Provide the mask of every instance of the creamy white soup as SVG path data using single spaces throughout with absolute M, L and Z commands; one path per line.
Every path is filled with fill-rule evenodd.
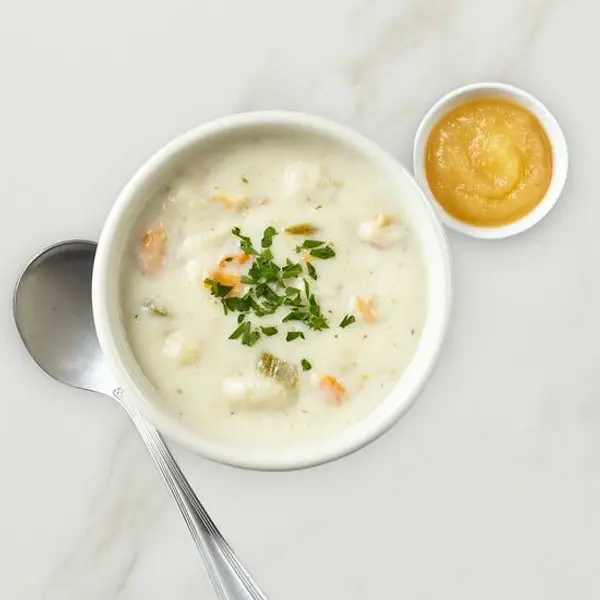
M 403 210 L 403 200 L 377 167 L 335 142 L 300 134 L 274 135 L 224 141 L 217 149 L 192 155 L 148 204 L 138 221 L 124 265 L 122 279 L 122 314 L 129 343 L 140 366 L 168 409 L 189 428 L 228 445 L 252 448 L 297 445 L 334 435 L 367 416 L 391 391 L 413 357 L 425 319 L 425 272 L 419 243 Z

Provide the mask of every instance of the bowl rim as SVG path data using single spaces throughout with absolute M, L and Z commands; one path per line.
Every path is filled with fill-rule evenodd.
M 142 165 L 122 189 L 109 213 L 99 239 L 92 277 L 92 308 L 100 345 L 110 368 L 134 406 L 165 436 L 192 451 L 214 461 L 246 469 L 274 471 L 303 469 L 332 461 L 352 453 L 373 441 L 389 429 L 412 405 L 435 367 L 447 332 L 452 302 L 452 274 L 450 254 L 444 229 L 435 211 L 410 172 L 390 154 L 373 141 L 347 126 L 322 117 L 291 111 L 253 111 L 226 116 L 207 122 L 185 132 L 163 146 Z M 203 139 L 239 128 L 258 126 L 295 126 L 337 138 L 341 143 L 352 146 L 379 166 L 405 178 L 421 201 L 423 213 L 435 247 L 431 249 L 439 263 L 440 278 L 436 310 L 432 316 L 428 313 L 419 345 L 407 369 L 397 382 L 397 386 L 406 379 L 407 394 L 384 409 L 385 399 L 372 413 L 342 432 L 330 438 L 282 451 L 270 449 L 253 451 L 216 442 L 190 430 L 158 408 L 149 398 L 152 394 L 140 375 L 136 376 L 127 366 L 117 342 L 120 315 L 111 314 L 109 290 L 120 270 L 115 268 L 115 238 L 120 228 L 131 228 L 133 224 L 123 225 L 124 214 L 143 186 L 170 159 L 191 148 Z M 370 418 L 380 411 L 379 419 Z
M 451 90 L 438 99 L 422 118 L 415 134 L 413 148 L 413 170 L 415 178 L 436 210 L 446 226 L 460 233 L 482 239 L 503 239 L 526 231 L 541 221 L 555 206 L 563 191 L 567 178 L 569 161 L 567 140 L 557 120 L 547 107 L 534 95 L 516 86 L 498 81 L 488 81 L 467 84 Z M 532 112 L 539 120 L 547 135 L 552 149 L 553 169 L 550 184 L 542 201 L 531 211 L 516 221 L 500 226 L 477 226 L 466 223 L 447 213 L 437 200 L 431 190 L 425 173 L 424 158 L 427 140 L 435 124 L 449 109 L 463 101 L 479 96 L 484 96 L 489 94 L 513 100 Z

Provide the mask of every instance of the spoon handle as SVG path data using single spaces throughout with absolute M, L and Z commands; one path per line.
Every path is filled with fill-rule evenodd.
M 157 430 L 135 409 L 125 402 L 120 389 L 113 394 L 127 411 L 136 426 L 168 488 L 172 494 L 183 516 L 194 541 L 205 563 L 210 580 L 219 600 L 267 600 L 249 573 L 237 558 L 232 549 L 223 537 L 192 489 Z

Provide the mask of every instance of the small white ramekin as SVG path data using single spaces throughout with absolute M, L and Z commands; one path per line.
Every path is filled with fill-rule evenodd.
M 568 169 L 568 152 L 566 139 L 557 121 L 547 108 L 536 98 L 523 90 L 507 84 L 495 82 L 470 84 L 451 91 L 436 102 L 423 118 L 415 134 L 413 157 L 413 168 L 416 180 L 426 192 L 445 225 L 461 233 L 483 239 L 496 239 L 505 238 L 523 232 L 536 224 L 547 215 L 559 199 L 566 181 Z M 507 225 L 492 227 L 475 226 L 462 222 L 446 212 L 435 198 L 428 184 L 425 169 L 427 142 L 431 132 L 442 116 L 459 104 L 479 97 L 496 97 L 513 101 L 523 106 L 536 116 L 545 130 L 552 148 L 553 170 L 550 185 L 543 200 L 529 213 L 518 220 Z
M 303 114 L 276 111 L 240 114 L 210 122 L 188 132 L 168 144 L 144 164 L 123 189 L 109 215 L 100 238 L 93 271 L 92 296 L 94 318 L 100 343 L 110 368 L 134 405 L 168 438 L 210 459 L 240 467 L 268 470 L 286 470 L 307 467 L 326 462 L 350 453 L 373 440 L 389 428 L 412 404 L 433 369 L 445 336 L 451 303 L 451 275 L 449 253 L 443 228 L 434 210 L 410 174 L 390 155 L 374 143 L 356 132 L 328 120 Z M 233 134 L 254 136 L 267 132 L 313 134 L 323 140 L 335 140 L 357 152 L 380 169 L 383 175 L 392 182 L 421 242 L 427 277 L 427 317 L 415 356 L 389 396 L 366 418 L 334 437 L 302 446 L 269 450 L 256 450 L 232 447 L 207 438 L 188 428 L 166 409 L 157 391 L 144 376 L 134 358 L 126 338 L 120 310 L 120 290 L 121 264 L 131 238 L 131 232 L 144 206 L 158 188 L 168 182 L 174 171 L 194 151 L 217 145 Z

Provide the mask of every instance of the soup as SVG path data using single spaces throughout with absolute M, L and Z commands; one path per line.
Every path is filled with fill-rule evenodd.
M 166 410 L 177 416 L 185 426 L 204 436 L 233 446 L 253 448 L 297 445 L 332 436 L 365 418 L 391 391 L 413 358 L 425 320 L 426 276 L 419 243 L 402 209 L 402 199 L 375 165 L 335 142 L 301 134 L 275 135 L 230 139 L 214 149 L 191 156 L 147 204 L 135 227 L 121 275 L 122 317 L 130 347 L 147 379 L 155 386 Z

